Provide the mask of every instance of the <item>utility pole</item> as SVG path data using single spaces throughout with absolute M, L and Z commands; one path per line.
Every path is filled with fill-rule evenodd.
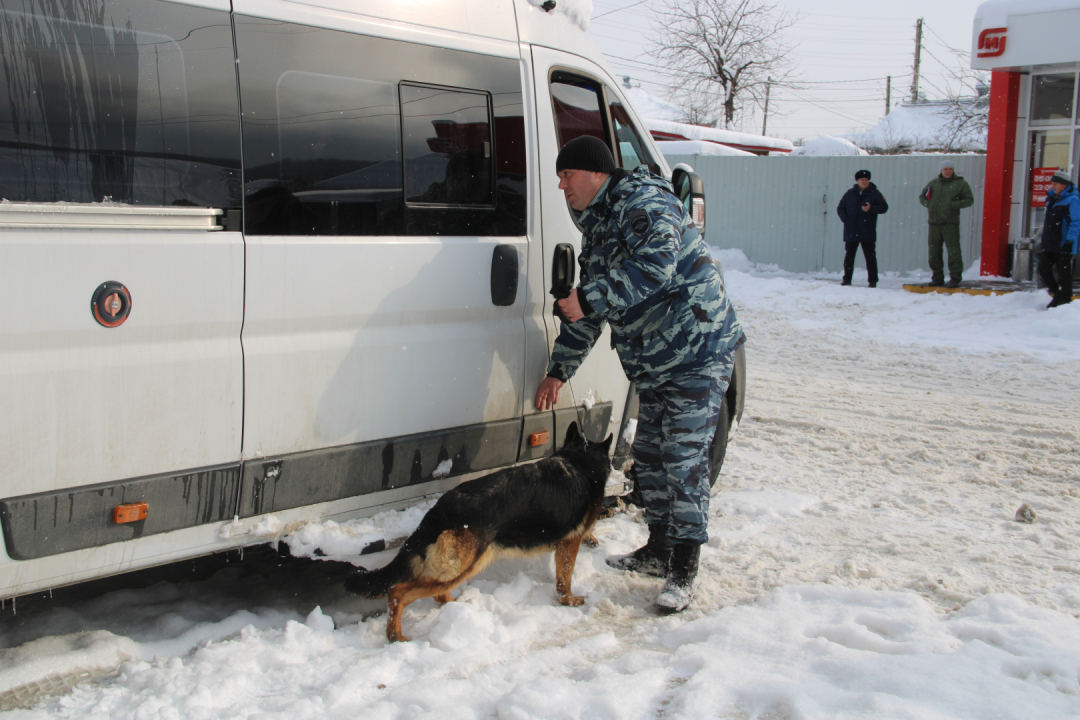
M 916 25 L 916 30 L 915 49 L 912 90 L 912 103 L 917 103 L 919 100 L 918 93 L 918 89 L 920 73 L 921 49 L 921 45 L 923 22 L 923 18 L 918 18 Z
M 767 79 L 765 100 L 764 107 L 764 114 L 762 132 L 763 136 L 767 134 L 767 124 L 769 100 L 772 79 L 769 76 Z
M 891 109 L 891 76 L 887 76 L 886 95 L 886 110 L 885 115 L 887 116 Z

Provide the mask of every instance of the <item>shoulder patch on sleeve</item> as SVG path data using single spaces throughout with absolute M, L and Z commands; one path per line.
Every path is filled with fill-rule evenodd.
M 651 226 L 651 221 L 647 211 L 641 208 L 634 208 L 628 212 L 628 218 L 631 230 L 637 235 L 643 237 L 647 234 Z

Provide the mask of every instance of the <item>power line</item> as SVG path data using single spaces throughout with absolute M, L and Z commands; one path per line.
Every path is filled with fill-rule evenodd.
M 590 21 L 607 15 L 634 7 L 638 5 L 644 4 L 647 0 L 640 0 L 634 4 L 612 10 L 592 17 Z
M 941 43 L 941 44 L 952 52 L 970 56 L 970 52 L 961 50 L 954 48 L 930 27 L 924 23 L 924 28 L 930 31 Z

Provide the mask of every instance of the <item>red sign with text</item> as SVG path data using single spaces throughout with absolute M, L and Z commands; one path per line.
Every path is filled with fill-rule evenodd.
M 1051 179 L 1058 168 L 1056 167 L 1051 167 L 1047 168 L 1032 168 L 1032 184 L 1031 207 L 1045 207 L 1046 192 L 1051 188 Z

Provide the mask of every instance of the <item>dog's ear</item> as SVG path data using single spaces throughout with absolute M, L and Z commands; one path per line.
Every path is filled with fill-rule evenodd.
M 576 422 L 572 422 L 568 428 L 564 445 L 563 447 L 583 445 L 584 443 L 584 439 L 580 433 L 578 426 Z
M 604 453 L 610 455 L 610 450 L 614 435 L 610 433 L 604 442 L 599 445 L 603 449 Z

